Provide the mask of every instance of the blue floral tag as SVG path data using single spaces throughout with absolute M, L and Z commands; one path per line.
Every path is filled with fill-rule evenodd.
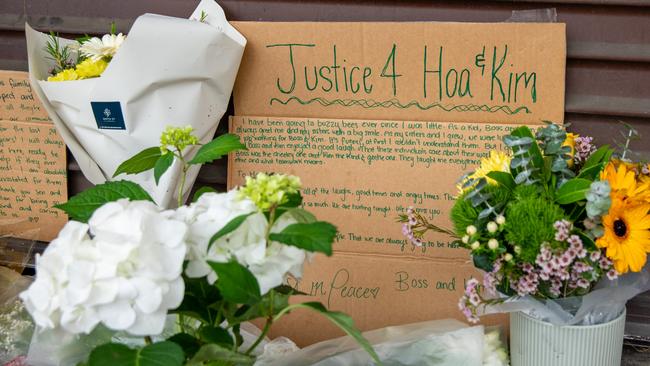
M 122 112 L 120 102 L 91 102 L 91 105 L 96 122 L 99 129 L 106 129 L 125 130 L 125 123 Z

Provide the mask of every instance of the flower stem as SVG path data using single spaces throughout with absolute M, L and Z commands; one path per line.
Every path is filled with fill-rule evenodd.
M 268 333 L 273 322 L 273 317 L 270 315 L 267 319 L 264 327 L 261 334 L 260 335 L 252 345 L 247 349 L 245 353 L 246 355 L 250 355 L 252 351 L 256 350 L 255 349 L 262 341 Z
M 184 186 L 186 182 L 186 178 L 187 172 L 189 167 L 184 158 L 181 150 L 177 148 L 178 155 L 177 156 L 181 162 L 182 166 L 182 171 L 181 180 L 178 193 L 178 207 L 182 206 L 184 202 L 183 201 L 183 196 Z

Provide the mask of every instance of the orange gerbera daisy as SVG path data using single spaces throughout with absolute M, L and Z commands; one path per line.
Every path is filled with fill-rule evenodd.
M 650 200 L 650 192 L 646 184 L 641 184 L 637 180 L 636 173 L 632 164 L 618 161 L 609 162 L 600 174 L 600 180 L 607 180 L 611 188 L 611 195 L 612 199 L 619 199 L 637 203 Z
M 596 241 L 597 246 L 601 248 L 606 248 L 606 254 L 614 263 L 615 269 L 620 273 L 626 273 L 629 269 L 633 272 L 639 272 L 646 263 L 647 253 L 650 253 L 650 204 L 643 203 L 634 205 L 630 205 L 621 199 L 614 198 L 608 214 L 603 217 L 603 224 L 605 231 L 604 235 Z

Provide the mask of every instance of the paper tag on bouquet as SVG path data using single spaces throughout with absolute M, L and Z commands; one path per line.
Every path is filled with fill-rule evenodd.
M 189 19 L 147 14 L 138 17 L 122 45 L 100 77 L 80 80 L 57 82 L 46 81 L 53 64 L 45 49 L 49 35 L 38 32 L 26 25 L 30 79 L 37 93 L 87 179 L 96 184 L 110 180 L 119 164 L 146 148 L 160 145 L 159 138 L 166 126 L 192 126 L 201 143 L 210 142 L 227 107 L 246 42 L 245 38 L 228 23 L 222 9 L 212 0 L 203 0 Z M 114 178 L 130 180 L 142 185 L 159 205 L 167 207 L 177 200 L 181 166 L 177 161 L 155 185 L 152 171 L 136 175 L 121 175 Z M 198 164 L 188 171 L 185 195 L 187 195 L 198 173 Z M 58 38 L 62 46 L 73 44 L 77 41 Z M 185 153 L 193 155 L 200 146 L 193 146 Z

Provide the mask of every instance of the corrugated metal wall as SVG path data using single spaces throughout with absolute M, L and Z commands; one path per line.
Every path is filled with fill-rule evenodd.
M 341 0 L 303 1 L 219 0 L 230 20 L 283 21 L 453 21 L 498 22 L 508 19 L 513 10 L 556 8 L 557 21 L 567 23 L 568 51 L 566 91 L 566 120 L 575 132 L 593 135 L 599 143 L 612 143 L 622 128 L 620 122 L 629 123 L 646 138 L 633 144 L 636 151 L 650 157 L 650 0 L 467 1 L 347 1 Z M 66 35 L 96 34 L 105 33 L 110 22 L 115 21 L 120 31 L 127 32 L 136 16 L 148 12 L 185 17 L 191 13 L 197 2 L 185 0 L 122 0 L 100 1 L 74 0 L 1 0 L 0 5 L 0 69 L 27 70 L 27 64 L 23 28 L 26 21 L 39 30 L 51 30 Z M 628 332 L 650 338 L 650 294 L 644 294 L 628 305 Z M 225 161 L 203 168 L 199 177 L 199 183 L 224 188 L 226 178 Z M 75 162 L 69 163 L 71 195 L 89 184 L 79 172 Z M 220 132 L 225 129 L 227 123 L 221 123 Z

